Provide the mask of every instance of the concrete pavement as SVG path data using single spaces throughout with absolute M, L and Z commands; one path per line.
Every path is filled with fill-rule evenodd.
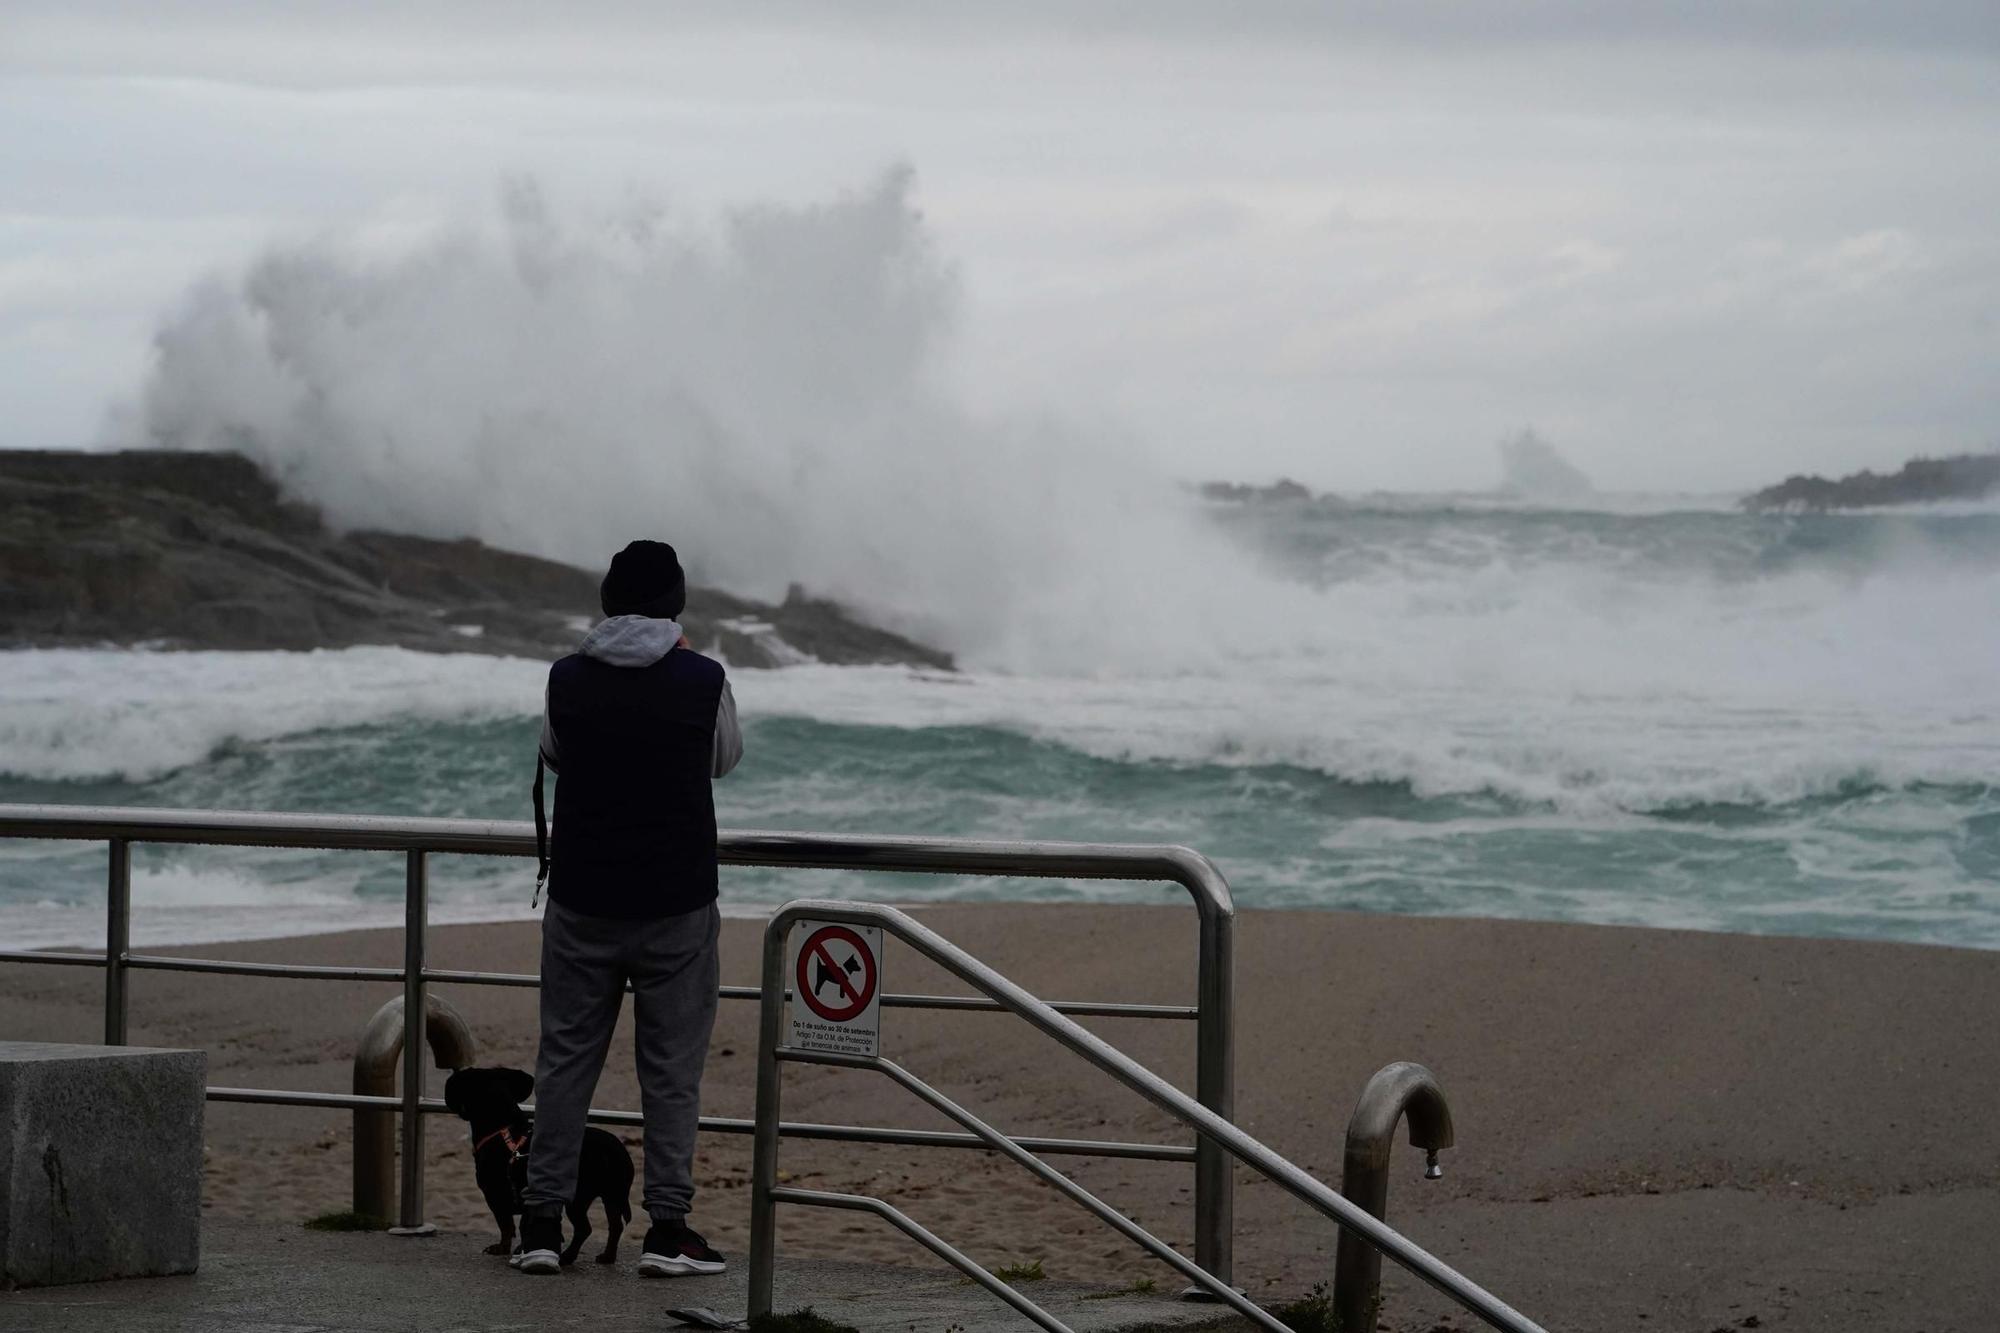
M 677 1323 L 665 1313 L 670 1307 L 697 1305 L 740 1316 L 745 1308 L 746 1264 L 732 1255 L 732 1271 L 718 1277 L 647 1281 L 635 1277 L 636 1245 L 628 1244 L 619 1265 L 601 1268 L 586 1256 L 558 1278 L 529 1278 L 507 1271 L 502 1260 L 479 1252 L 487 1237 L 453 1234 L 405 1240 L 378 1233 L 319 1233 L 298 1228 L 210 1222 L 204 1229 L 201 1268 L 195 1275 L 0 1292 L 0 1329 L 21 1333 L 116 1329 L 126 1333 L 468 1333 L 572 1327 L 591 1333 L 668 1329 Z M 869 1333 L 984 1333 L 1028 1327 L 1027 1321 L 954 1270 L 792 1259 L 780 1266 L 775 1305 L 783 1313 L 805 1305 Z M 1179 1302 L 1163 1278 L 1160 1293 L 1107 1294 L 1100 1289 L 1050 1281 L 1030 1283 L 1022 1290 L 1081 1333 L 1147 1328 L 1186 1330 L 1236 1324 L 1214 1306 Z

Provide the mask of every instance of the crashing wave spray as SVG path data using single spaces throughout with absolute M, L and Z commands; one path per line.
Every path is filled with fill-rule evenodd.
M 1499 445 L 1502 475 L 1498 493 L 1512 498 L 1545 503 L 1579 502 L 1593 498 L 1597 493 L 1589 478 L 1567 458 L 1530 427 L 1502 440 Z
M 509 188 L 495 219 L 382 250 L 352 236 L 272 250 L 235 277 L 198 286 L 158 336 L 158 361 L 124 440 L 246 451 L 336 522 L 482 540 L 594 567 L 629 536 L 650 532 L 682 545 L 696 580 L 771 598 L 795 580 L 958 653 L 971 668 L 1125 677 L 1224 676 L 1284 685 L 1291 698 L 1259 736 L 1240 735 L 1240 714 L 1217 708 L 1217 747 L 1291 755 L 1265 740 L 1352 734 L 1366 702 L 1445 690 L 1519 715 L 1501 728 L 1539 746 L 1578 698 L 1683 699 L 1694 716 L 1815 701 L 1883 718 L 1910 704 L 1987 709 L 2000 633 L 2000 565 L 1952 556 L 1891 524 L 1839 562 L 1767 560 L 1773 529 L 1746 519 L 1525 514 L 1481 527 L 1460 515 L 1310 506 L 1254 516 L 1318 550 L 1318 563 L 1278 570 L 1223 533 L 1187 491 L 1116 441 L 1043 420 L 982 420 L 956 406 L 944 386 L 957 289 L 913 205 L 908 172 L 816 206 L 746 208 L 707 232 L 642 212 L 590 226 L 564 222 L 531 184 Z M 1513 481 L 1581 478 L 1537 439 L 1514 441 Z
M 122 442 L 245 452 L 336 524 L 465 537 L 596 568 L 627 536 L 656 535 L 682 545 L 697 580 L 772 599 L 795 580 L 987 664 L 1089 665 L 1156 654 L 1172 640 L 1170 607 L 1146 610 L 1162 557 L 1207 547 L 1209 560 L 1236 558 L 1192 520 L 1173 482 L 1105 440 L 1084 441 L 1045 421 L 974 420 L 937 387 L 957 304 L 954 275 L 935 253 L 903 170 L 820 206 L 744 208 L 707 233 L 643 211 L 582 227 L 561 219 L 532 182 L 510 184 L 488 226 L 461 226 L 384 256 L 345 236 L 271 250 L 236 277 L 201 283 L 157 335 L 157 362 Z

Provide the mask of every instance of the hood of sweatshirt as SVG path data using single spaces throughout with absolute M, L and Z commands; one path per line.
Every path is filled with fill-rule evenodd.
M 675 620 L 633 615 L 620 615 L 603 620 L 588 633 L 578 649 L 582 654 L 614 666 L 638 668 L 650 666 L 664 657 L 677 645 L 683 634 L 682 626 Z

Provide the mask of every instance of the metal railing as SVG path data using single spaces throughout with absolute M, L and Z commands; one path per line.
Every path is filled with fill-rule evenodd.
M 834 900 L 799 900 L 780 908 L 767 926 L 764 939 L 753 1171 L 749 1313 L 752 1318 L 772 1311 L 776 1256 L 776 1209 L 779 1204 L 865 1211 L 887 1220 L 1050 1333 L 1071 1333 L 1064 1323 L 884 1199 L 778 1185 L 777 1166 L 784 1061 L 880 1072 L 1072 1200 L 1270 1333 L 1289 1333 L 1289 1328 L 1233 1288 L 1228 1275 L 1188 1260 L 1137 1224 L 1034 1156 L 1025 1143 L 1002 1134 L 907 1070 L 886 1058 L 806 1051 L 784 1045 L 784 973 L 789 933 L 801 920 L 879 927 L 1177 1119 L 1318 1212 L 1428 1283 L 1492 1327 L 1511 1333 L 1544 1333 L 1539 1326 L 1366 1211 L 959 947 L 894 907 Z
M 536 987 L 535 975 L 439 969 L 426 965 L 429 854 L 536 855 L 532 827 L 526 822 L 46 805 L 0 805 L 0 837 L 103 841 L 109 845 L 105 952 L 0 950 L 0 962 L 101 967 L 105 970 L 105 1042 L 126 1044 L 130 972 L 148 970 L 296 979 L 398 983 L 403 989 L 405 1023 L 402 1092 L 395 1098 L 297 1090 L 211 1087 L 209 1100 L 291 1106 L 402 1110 L 402 1169 L 398 1230 L 419 1231 L 424 1227 L 420 1115 L 449 1113 L 442 1101 L 421 1096 L 427 984 Z M 318 966 L 194 959 L 130 951 L 131 849 L 133 842 L 405 853 L 404 963 L 401 967 Z M 1222 1122 L 1234 1115 L 1233 1040 L 1234 911 L 1228 883 L 1209 859 L 1186 847 L 724 831 L 718 838 L 718 858 L 727 865 L 1172 882 L 1188 891 L 1199 916 L 1196 1002 L 1193 1006 L 1077 1001 L 1051 1002 L 1050 1011 L 1071 1016 L 1188 1020 L 1196 1023 L 1196 1101 Z M 1195 1261 L 1224 1280 L 1231 1274 L 1232 1186 L 1228 1156 L 1220 1143 L 1201 1133 L 1193 1146 L 1048 1138 L 1016 1140 L 1031 1151 L 1195 1163 Z M 791 1122 L 779 1127 L 787 1137 L 874 1144 L 989 1149 L 992 1143 L 977 1133 Z M 990 997 L 888 993 L 884 1007 L 984 1011 L 1007 1008 Z M 703 1131 L 751 1134 L 751 1119 L 703 1116 Z M 592 1109 L 596 1123 L 640 1125 L 638 1113 Z M 723 986 L 724 1000 L 759 1000 L 759 988 Z
M 382 1223 L 397 1215 L 396 1116 L 384 1111 L 357 1109 L 352 1114 L 352 1211 L 356 1216 Z M 352 1064 L 351 1091 L 357 1095 L 394 1097 L 409 1029 L 401 995 L 384 1002 L 361 1031 Z M 453 1071 L 477 1065 L 477 1042 L 462 1015 L 440 995 L 427 993 L 424 1027 L 437 1068 Z
M 1455 1132 L 1447 1098 L 1434 1074 L 1423 1065 L 1397 1061 L 1378 1070 L 1366 1084 L 1348 1124 L 1345 1143 L 1341 1195 L 1374 1217 L 1386 1221 L 1390 1158 L 1397 1124 L 1407 1118 L 1411 1145 L 1425 1149 L 1427 1181 L 1442 1177 L 1438 1154 L 1454 1144 Z M 1333 1297 L 1334 1315 L 1341 1333 L 1376 1333 L 1381 1254 L 1350 1232 L 1343 1229 L 1337 1245 Z

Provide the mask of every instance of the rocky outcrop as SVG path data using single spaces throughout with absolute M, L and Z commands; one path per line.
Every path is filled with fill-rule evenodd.
M 1921 458 L 1910 461 L 1895 474 L 1879 474 L 1866 470 L 1835 480 L 1798 474 L 1743 499 L 1742 507 L 1753 512 L 1776 511 L 1810 512 L 1961 500 L 1979 500 L 2000 490 L 2000 452 L 1933 459 Z
M 432 651 L 544 657 L 569 650 L 598 612 L 597 573 L 468 541 L 442 541 L 382 532 L 334 533 L 312 508 L 286 500 L 252 462 L 232 454 L 152 451 L 104 454 L 0 451 L 0 647 L 158 644 L 169 648 L 306 649 L 382 643 Z M 685 623 L 692 641 L 740 666 L 779 666 L 813 660 L 839 664 L 896 663 L 950 669 L 949 655 L 862 622 L 832 602 L 810 598 L 795 587 L 784 602 L 772 606 L 707 588 L 691 588 Z
M 1199 493 L 1206 500 L 1231 503 L 1265 503 L 1312 500 L 1313 492 L 1302 484 L 1289 478 L 1280 478 L 1277 482 L 1264 486 L 1218 481 L 1212 481 L 1200 484 Z

